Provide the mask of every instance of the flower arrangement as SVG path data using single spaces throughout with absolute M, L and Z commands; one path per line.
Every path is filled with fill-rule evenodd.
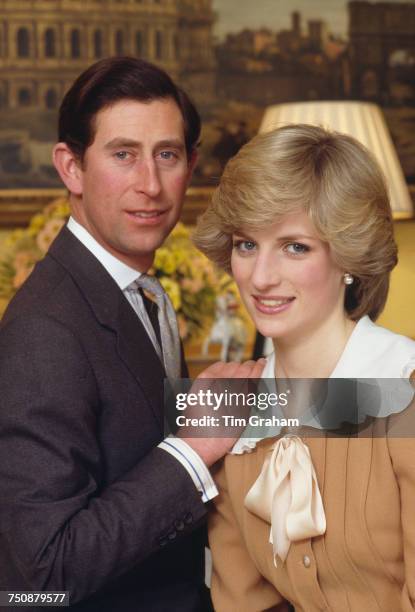
M 6 240 L 4 251 L 0 260 L 0 297 L 9 300 L 23 283 L 32 271 L 36 262 L 43 258 L 53 240 L 65 223 L 69 213 L 69 206 L 66 199 L 60 198 L 49 205 L 40 213 L 33 216 L 27 228 L 14 230 Z
M 179 223 L 164 243 L 156 252 L 151 272 L 157 277 L 169 296 L 177 314 L 180 334 L 184 341 L 196 337 L 209 326 L 214 316 L 216 295 L 220 288 L 220 276 L 210 261 L 195 248 L 190 239 L 190 232 L 186 226 Z
M 197 337 L 213 320 L 217 293 L 221 291 L 224 285 L 224 277 L 216 271 L 213 265 L 193 245 L 190 240 L 190 231 L 180 222 L 157 253 L 151 271 L 160 281 L 170 298 L 177 313 L 181 338 L 186 341 Z M 4 253 L 0 258 L 0 299 L 9 300 L 28 277 L 37 261 L 43 258 L 49 247 L 69 216 L 69 205 L 66 199 L 61 198 L 46 206 L 43 211 L 32 218 L 27 228 L 14 230 L 6 241 Z

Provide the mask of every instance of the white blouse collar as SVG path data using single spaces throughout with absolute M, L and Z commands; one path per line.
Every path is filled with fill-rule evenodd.
M 415 369 L 415 341 L 386 329 L 372 322 L 370 318 L 366 315 L 357 322 L 347 342 L 343 352 L 330 376 L 332 378 L 408 378 Z M 272 352 L 267 359 L 262 378 L 275 378 L 275 352 Z
M 368 316 L 364 316 L 356 324 L 341 356 L 329 378 L 364 379 L 362 387 L 366 396 L 360 397 L 359 407 L 364 406 L 365 415 L 380 417 L 385 417 L 402 410 L 406 407 L 413 397 L 413 389 L 407 381 L 410 375 L 415 369 L 415 342 L 409 338 L 394 333 L 373 323 Z M 274 426 L 269 436 L 253 437 L 256 432 L 251 428 L 245 431 L 245 436 L 237 441 L 232 450 L 232 454 L 239 454 L 252 451 L 258 442 L 265 437 L 275 436 L 277 432 Z M 261 378 L 268 379 L 275 379 L 275 352 L 269 355 Z M 372 384 L 377 390 L 377 401 L 375 407 L 371 400 L 372 394 L 369 389 Z
M 335 378 L 409 378 L 410 373 L 415 369 L 415 342 L 407 337 L 397 334 L 372 322 L 370 318 L 366 315 L 358 321 L 351 335 L 339 360 L 330 377 Z

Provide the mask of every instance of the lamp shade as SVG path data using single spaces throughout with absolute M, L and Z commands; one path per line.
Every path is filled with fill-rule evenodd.
M 374 155 L 382 168 L 388 184 L 393 215 L 395 219 L 409 218 L 413 216 L 413 205 L 400 163 L 381 109 L 375 104 L 351 101 L 315 101 L 282 104 L 268 107 L 265 112 L 260 128 L 260 132 L 265 132 L 288 124 L 299 123 L 318 125 L 324 128 L 344 133 L 354 137 L 369 149 Z

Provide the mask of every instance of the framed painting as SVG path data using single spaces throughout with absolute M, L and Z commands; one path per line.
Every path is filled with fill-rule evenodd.
M 366 2 L 358 0 L 297 0 L 293 3 L 271 0 L 258 0 L 254 4 L 237 0 L 74 0 L 69 1 L 55 0 L 3 0 L 0 21 L 0 242 L 9 229 L 26 226 L 35 213 L 65 194 L 51 160 L 52 147 L 56 140 L 58 107 L 67 88 L 87 66 L 101 58 L 114 55 L 131 55 L 141 57 L 164 67 L 192 96 L 201 113 L 203 125 L 198 164 L 184 205 L 183 222 L 191 226 L 206 207 L 228 159 L 258 131 L 266 107 L 294 102 L 333 100 L 362 100 L 376 103 L 382 107 L 412 198 L 415 192 L 415 4 L 411 1 Z M 199 343 L 189 351 L 201 360 Z M 249 352 L 254 338 L 250 329 Z
M 33 213 L 61 193 L 61 185 L 51 161 L 51 150 L 56 139 L 58 106 L 68 86 L 84 68 L 101 57 L 124 54 L 139 56 L 159 64 L 172 74 L 193 97 L 202 113 L 203 125 L 199 162 L 193 180 L 193 189 L 186 205 L 189 220 L 202 208 L 207 190 L 216 184 L 226 161 L 257 131 L 266 106 L 293 101 L 357 99 L 372 101 L 382 105 L 408 184 L 415 184 L 415 2 L 368 2 L 337 0 L 298 0 L 294 3 L 259 0 L 255 4 L 233 0 L 144 0 L 140 3 L 130 0 L 45 1 L 4 0 L 0 21 L 0 227 L 24 225 Z M 83 17 L 88 10 L 88 21 Z

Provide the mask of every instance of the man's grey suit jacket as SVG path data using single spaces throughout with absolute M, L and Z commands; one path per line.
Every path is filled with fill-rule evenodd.
M 10 304 L 0 327 L 0 589 L 68 591 L 75 609 L 85 611 L 204 611 L 203 558 L 205 505 L 186 470 L 170 454 L 156 447 L 163 437 L 163 369 L 146 332 L 123 293 L 103 267 L 67 228 L 63 229 L 43 259 Z

